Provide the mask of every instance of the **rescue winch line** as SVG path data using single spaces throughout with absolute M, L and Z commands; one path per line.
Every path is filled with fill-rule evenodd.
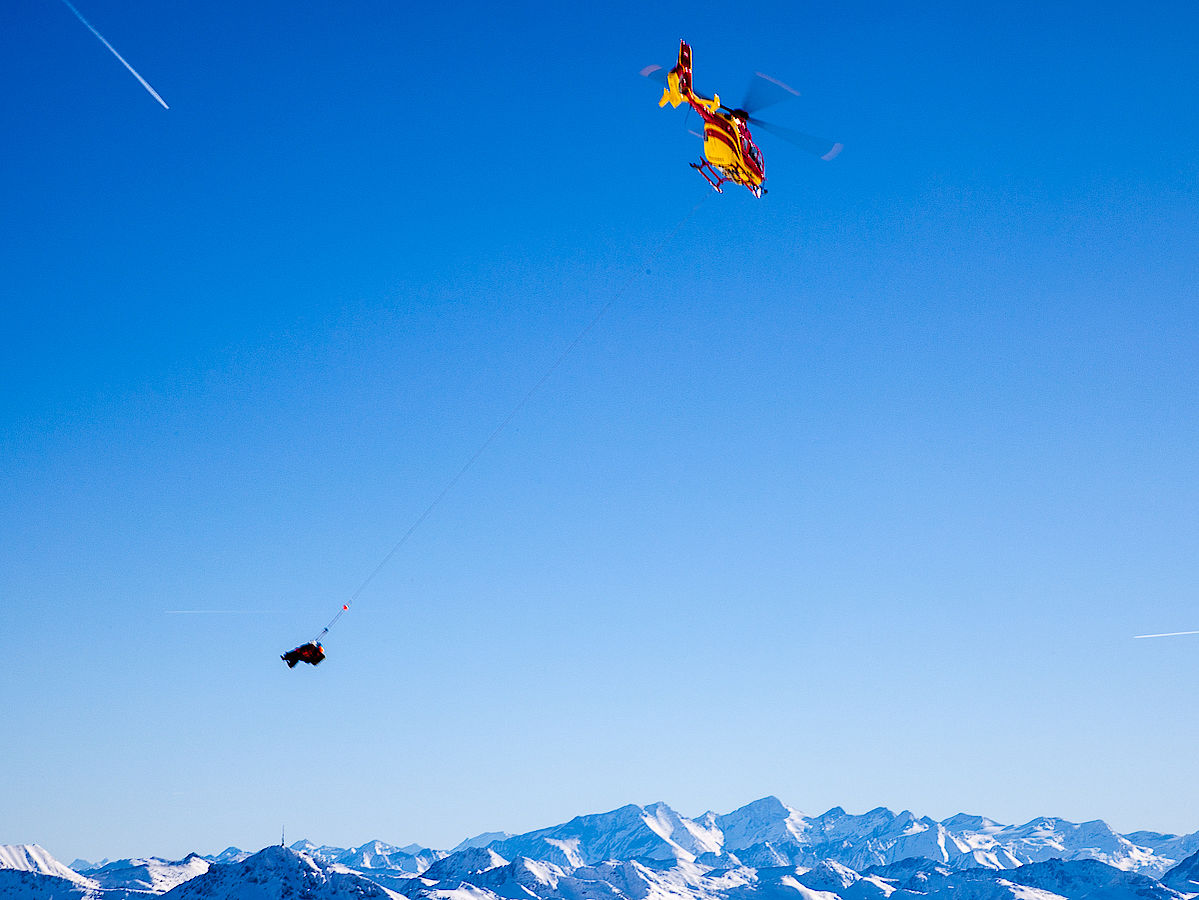
M 531 388 L 527 391 L 451 478 L 358 586 L 338 612 L 313 640 L 316 645 L 350 608 L 417 530 L 544 385 L 565 362 L 608 312 L 624 295 L 643 272 L 647 273 L 666 248 L 671 246 L 676 235 L 695 215 L 712 194 L 707 193 L 681 218 L 640 267 L 632 273 L 549 366 Z

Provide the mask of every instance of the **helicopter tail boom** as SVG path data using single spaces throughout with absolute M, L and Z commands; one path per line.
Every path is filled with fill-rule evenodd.
M 718 95 L 710 99 L 696 94 L 692 88 L 692 50 L 685 40 L 681 40 L 677 65 L 666 73 L 663 94 L 659 101 L 659 106 L 664 107 L 667 103 L 676 108 L 682 104 L 687 103 L 698 110 L 702 109 L 712 113 L 721 108 L 721 103 Z
M 675 108 L 684 103 L 688 102 L 691 94 L 691 48 L 685 41 L 681 40 L 677 65 L 667 73 L 665 87 L 658 106 L 663 107 L 668 103 Z

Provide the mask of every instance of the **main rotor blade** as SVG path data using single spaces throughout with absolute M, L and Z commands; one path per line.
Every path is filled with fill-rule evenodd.
M 746 90 L 743 102 L 740 108 L 752 115 L 765 108 L 800 95 L 799 92 L 782 82 L 770 76 L 757 72 L 751 80 Z
M 649 65 L 640 70 L 640 75 L 648 78 L 665 86 L 667 83 L 667 72 L 661 65 Z
M 827 161 L 834 159 L 843 150 L 843 144 L 803 132 L 752 118 L 748 121 L 756 128 L 759 128 L 784 140 L 800 149 L 813 154 Z

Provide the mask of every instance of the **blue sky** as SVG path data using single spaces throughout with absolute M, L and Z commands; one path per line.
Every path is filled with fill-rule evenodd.
M 733 22 L 727 4 L 300 5 L 85 2 L 79 10 L 171 105 L 165 111 L 60 2 L 24 0 L 4 9 L 0 224 L 0 600 L 6 613 L 0 843 L 38 842 L 63 859 L 255 849 L 287 834 L 345 846 L 374 838 L 444 847 L 483 830 L 521 831 L 632 802 L 666 801 L 691 816 L 773 794 L 809 813 L 887 805 L 941 818 L 964 810 L 1015 823 L 1046 814 L 1182 833 L 1196 830 L 1195 638 L 1134 642 L 1137 633 L 1196 628 L 1199 173 L 1199 9 L 1190 3 L 987 6 L 763 3 Z M 770 195 L 713 195 L 689 167 L 700 145 L 637 70 L 671 62 L 681 36 L 694 46 L 696 88 L 734 99 L 757 69 L 803 92 L 772 118 L 846 143 L 839 159 L 823 164 L 763 135 Z M 314 635 L 605 304 L 608 311 L 373 581 L 328 641 L 329 663 L 290 673 L 277 654 Z

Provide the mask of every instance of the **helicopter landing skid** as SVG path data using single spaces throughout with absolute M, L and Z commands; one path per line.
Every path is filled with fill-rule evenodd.
M 718 193 L 723 193 L 722 185 L 730 181 L 745 186 L 756 198 L 760 198 L 767 190 L 760 184 L 753 185 L 747 181 L 738 180 L 730 177 L 721 170 L 713 166 L 708 160 L 704 159 L 697 163 L 690 163 L 691 167 L 697 170 L 713 188 Z
M 723 193 L 721 185 L 730 179 L 721 175 L 711 164 L 708 160 L 704 159 L 697 163 L 691 163 L 690 166 L 701 174 L 717 193 Z

